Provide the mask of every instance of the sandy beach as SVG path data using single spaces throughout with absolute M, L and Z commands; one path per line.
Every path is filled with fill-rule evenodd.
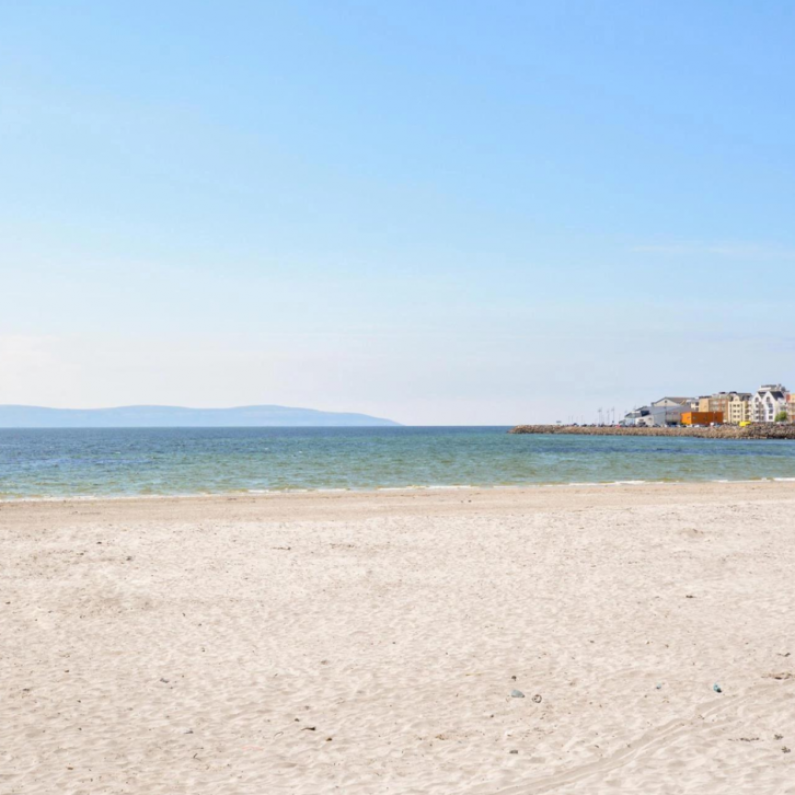
M 259 496 L 2 503 L 0 507 L 0 677 L 0 791 L 5 795 L 234 793 L 262 795 L 281 793 L 528 795 L 535 793 L 795 793 L 795 688 L 795 483 L 730 484 L 442 490 Z

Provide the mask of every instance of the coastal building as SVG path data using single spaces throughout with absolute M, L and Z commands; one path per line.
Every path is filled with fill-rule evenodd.
M 737 424 L 747 420 L 747 404 L 751 397 L 750 393 L 739 393 L 735 391 L 713 393 L 709 396 L 704 396 L 699 399 L 698 411 L 704 413 L 723 414 L 723 422 Z M 734 411 L 734 415 L 730 411 L 730 403 Z M 746 410 L 742 409 L 746 403 Z
M 747 393 L 731 392 L 726 403 L 726 409 L 724 413 L 724 422 L 735 425 L 751 420 L 751 409 L 750 402 L 752 397 L 751 393 Z
M 761 386 L 752 397 L 750 403 L 750 419 L 755 422 L 768 423 L 774 422 L 777 415 L 788 410 L 788 394 L 786 388 L 780 384 L 769 384 Z
M 698 400 L 698 406 L 693 410 L 703 413 L 721 413 L 724 418 L 724 422 L 731 422 L 729 408 L 729 403 L 733 400 L 735 395 L 745 394 L 750 400 L 750 393 L 738 393 L 733 390 L 728 392 L 720 392 L 705 396 L 701 396 Z M 739 414 L 740 406 L 735 406 L 735 414 Z M 736 422 L 744 421 L 746 417 L 741 419 Z
M 682 414 L 681 420 L 681 424 L 685 426 L 699 426 L 720 425 L 724 423 L 724 415 L 720 412 L 697 412 L 689 411 Z
M 696 398 L 667 396 L 627 413 L 619 424 L 626 427 L 662 427 L 680 425 L 701 425 L 724 424 L 738 425 L 752 422 L 767 423 L 773 421 L 785 411 L 789 422 L 795 422 L 795 393 L 789 393 L 782 384 L 768 384 L 762 386 L 754 393 L 731 391 L 718 392 Z
M 719 392 L 710 396 L 709 403 L 709 412 L 717 414 L 720 413 L 724 419 L 728 413 L 728 403 L 733 393 L 729 392 Z
M 681 424 L 681 418 L 684 413 L 692 411 L 692 405 L 695 398 L 687 397 L 674 397 L 666 396 L 652 403 L 649 408 L 650 422 L 646 423 L 658 427 L 662 427 Z
M 634 409 L 626 414 L 620 423 L 623 426 L 630 427 L 647 425 L 647 420 L 650 416 L 650 410 L 649 406 L 642 406 L 642 407 Z

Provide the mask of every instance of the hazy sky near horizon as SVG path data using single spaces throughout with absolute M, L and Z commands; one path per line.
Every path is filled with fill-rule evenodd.
M 598 406 L 625 409 L 667 394 L 696 394 L 781 380 L 795 389 L 795 4 L 788 2 L 556 2 L 298 1 L 29 2 L 0 5 L 0 402 L 76 407 L 147 403 L 213 406 L 271 403 L 377 414 L 410 424 L 494 424 L 595 418 Z

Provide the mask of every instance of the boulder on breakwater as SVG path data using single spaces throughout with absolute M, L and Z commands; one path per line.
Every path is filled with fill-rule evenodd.
M 764 424 L 760 423 L 742 427 L 730 425 L 724 425 L 709 427 L 644 427 L 598 426 L 536 425 L 519 425 L 509 430 L 510 434 L 560 434 L 614 436 L 643 436 L 688 437 L 716 439 L 784 439 L 795 440 L 795 423 L 776 423 Z

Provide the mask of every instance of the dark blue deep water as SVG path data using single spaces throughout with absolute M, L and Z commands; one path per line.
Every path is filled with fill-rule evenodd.
M 507 435 L 507 428 L 387 428 L 74 429 L 0 430 L 0 498 L 224 493 L 300 489 L 364 489 L 441 486 L 606 483 L 629 481 L 685 481 L 795 479 L 795 441 L 751 441 L 642 437 Z

